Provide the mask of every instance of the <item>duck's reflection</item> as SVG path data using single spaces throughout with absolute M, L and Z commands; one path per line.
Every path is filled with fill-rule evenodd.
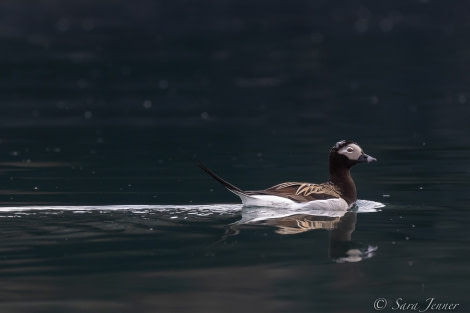
M 242 219 L 231 225 L 228 235 L 235 235 L 239 232 L 238 227 L 243 224 L 260 225 L 267 225 L 275 227 L 275 232 L 282 235 L 292 235 L 314 230 L 319 230 L 321 229 L 330 231 L 329 238 L 329 256 L 333 261 L 341 263 L 346 262 L 358 262 L 373 257 L 378 247 L 352 241 L 352 233 L 354 232 L 357 219 L 357 212 L 346 211 L 318 212 L 318 215 L 306 214 L 298 214 L 286 216 L 279 216 L 272 212 L 269 215 L 269 210 L 262 210 L 250 208 L 244 208 L 242 212 Z

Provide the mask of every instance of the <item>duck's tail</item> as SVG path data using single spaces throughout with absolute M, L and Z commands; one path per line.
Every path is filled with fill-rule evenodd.
M 220 183 L 226 188 L 230 191 L 234 193 L 239 196 L 247 196 L 246 192 L 230 183 L 220 177 L 198 160 L 197 161 L 196 159 L 195 164 L 211 176 Z

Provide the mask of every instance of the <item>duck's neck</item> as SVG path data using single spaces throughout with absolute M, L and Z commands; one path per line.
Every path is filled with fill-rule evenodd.
M 336 167 L 334 169 L 330 168 L 330 173 L 329 182 L 337 186 L 340 191 L 342 195 L 342 198 L 346 200 L 348 204 L 354 203 L 356 201 L 357 197 L 356 187 L 350 173 L 350 169 L 345 167 L 340 168 Z

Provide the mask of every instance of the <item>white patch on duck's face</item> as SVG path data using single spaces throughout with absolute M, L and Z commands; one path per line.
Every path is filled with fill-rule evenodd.
M 345 156 L 349 159 L 354 161 L 359 159 L 359 158 L 363 153 L 362 149 L 356 144 L 349 144 L 338 150 L 338 154 L 341 154 Z

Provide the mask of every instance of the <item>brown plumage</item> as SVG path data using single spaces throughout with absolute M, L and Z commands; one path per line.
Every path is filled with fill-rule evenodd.
M 335 189 L 333 185 L 328 183 L 318 184 L 309 183 L 301 182 L 285 182 L 287 183 L 282 183 L 261 191 L 257 191 L 258 193 L 274 195 L 281 196 L 291 199 L 297 202 L 306 202 L 316 200 L 322 200 L 332 198 L 341 198 L 341 194 Z

